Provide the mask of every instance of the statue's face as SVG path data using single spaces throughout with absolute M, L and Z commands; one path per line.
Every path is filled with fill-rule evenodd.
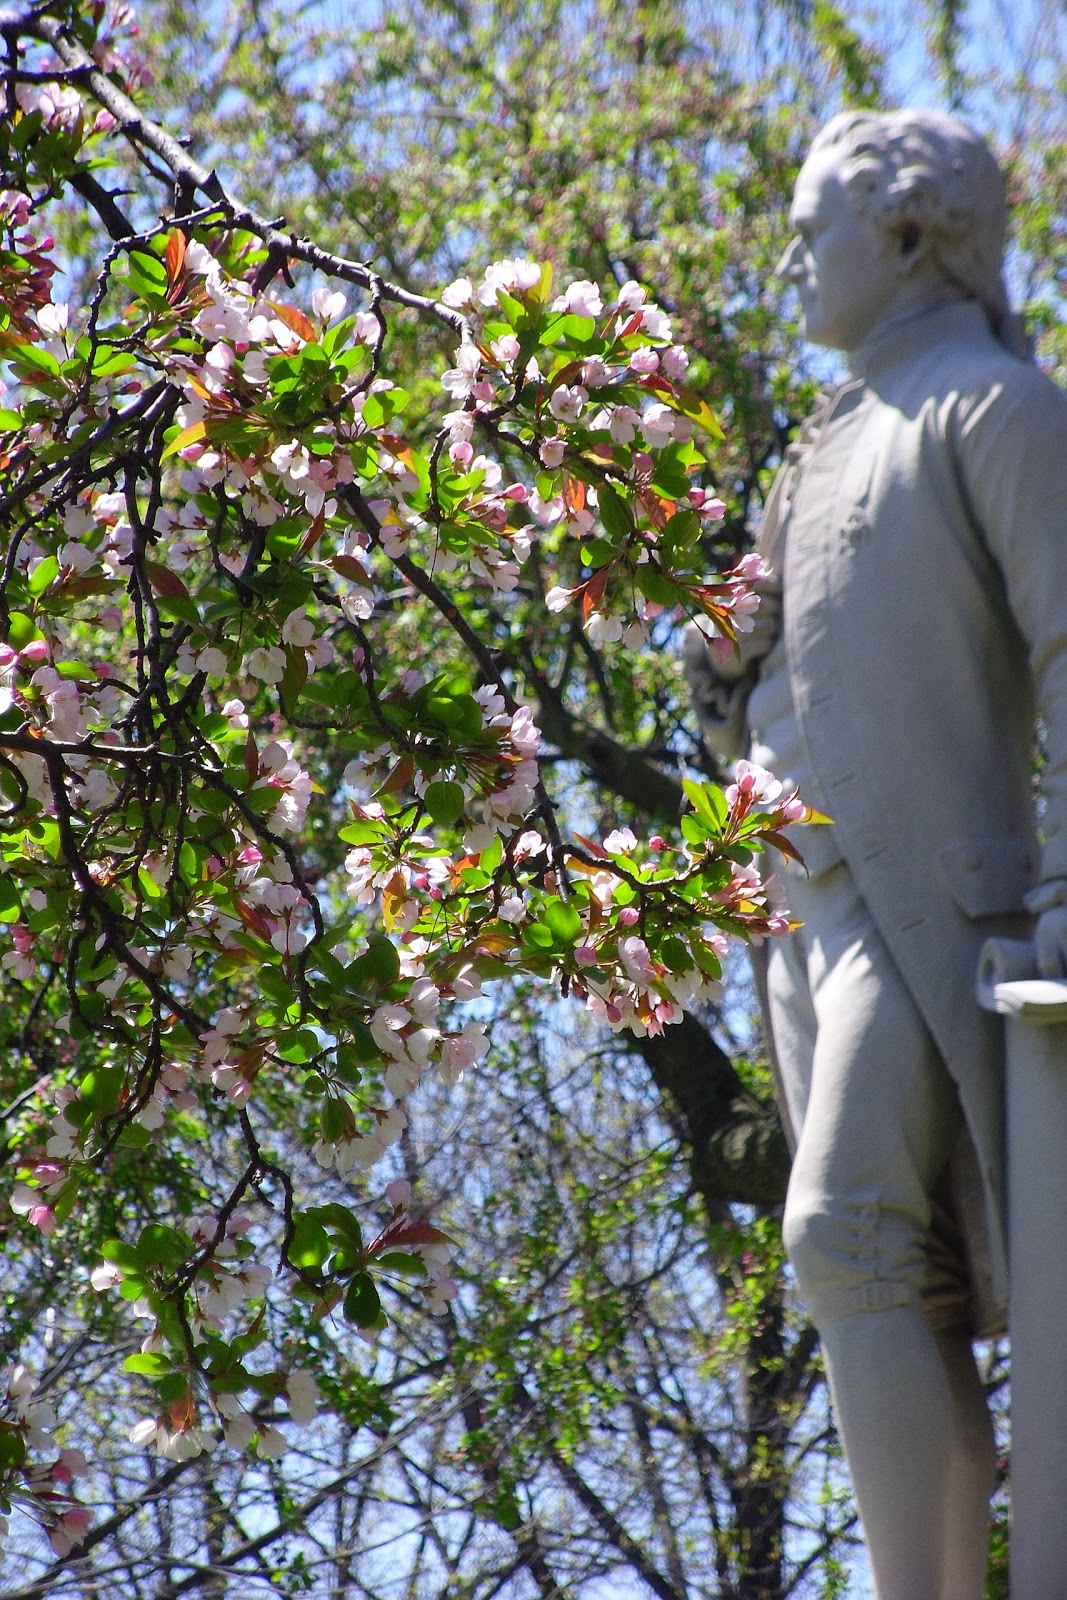
M 846 351 L 853 351 L 866 339 L 899 290 L 907 271 L 899 240 L 856 206 L 842 180 L 840 152 L 829 150 L 812 155 L 799 172 L 789 222 L 796 233 L 777 268 L 777 275 L 796 287 L 804 314 L 806 337 L 813 342 Z

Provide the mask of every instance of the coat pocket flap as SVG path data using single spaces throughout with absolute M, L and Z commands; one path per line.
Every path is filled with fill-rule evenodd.
M 1024 897 L 1036 878 L 1038 849 L 1031 841 L 1012 837 L 990 837 L 970 840 L 944 849 L 940 855 L 940 863 L 954 900 L 967 917 L 972 918 L 1025 912 Z

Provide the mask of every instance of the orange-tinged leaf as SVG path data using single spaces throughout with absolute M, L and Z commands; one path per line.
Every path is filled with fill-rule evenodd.
M 185 428 L 168 443 L 164 450 L 160 459 L 164 460 L 191 444 L 199 441 L 205 438 L 207 430 L 205 420 L 200 420 Z
M 178 1431 L 182 1431 L 194 1424 L 196 1412 L 191 1392 L 187 1389 L 184 1395 L 169 1405 L 168 1412 L 171 1423 Z
M 169 282 L 173 285 L 182 273 L 186 250 L 186 237 L 182 229 L 176 228 L 169 233 L 164 256 L 164 264 L 166 268 Z
M 250 727 L 247 734 L 244 749 L 244 763 L 249 785 L 254 784 L 259 775 L 259 753 L 254 735 Z
M 382 902 L 383 921 L 387 930 L 391 931 L 406 901 L 407 895 L 407 888 L 403 875 L 397 871 L 383 889 Z
M 270 303 L 281 321 L 292 331 L 305 341 L 310 343 L 315 341 L 316 331 L 308 317 L 298 308 L 285 304 L 272 301 Z
M 574 513 L 582 511 L 586 505 L 586 485 L 582 480 L 568 476 L 565 481 L 563 494 L 565 506 L 569 512 Z

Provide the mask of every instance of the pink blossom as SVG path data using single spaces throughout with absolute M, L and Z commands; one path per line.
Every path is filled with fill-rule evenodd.
M 312 1374 L 305 1370 L 296 1370 L 288 1375 L 286 1388 L 292 1420 L 299 1424 L 307 1424 L 314 1420 L 320 1398 L 318 1387 Z
M 343 292 L 320 287 L 313 291 L 311 301 L 314 314 L 322 323 L 327 324 L 343 316 L 347 303 L 347 299 Z
M 503 364 L 510 363 L 518 357 L 520 350 L 519 340 L 512 334 L 506 334 L 491 343 L 490 349 L 494 356 Z
M 476 346 L 472 344 L 463 344 L 455 352 L 456 365 L 443 374 L 441 381 L 445 390 L 458 400 L 472 394 L 477 381 L 481 366 L 481 356 Z
M 402 1210 L 408 1209 L 412 1202 L 412 1187 L 409 1181 L 405 1179 L 394 1179 L 386 1186 L 385 1193 L 386 1197 L 393 1206 Z
M 620 641 L 624 627 L 618 617 L 603 614 L 599 611 L 593 611 L 585 622 L 584 630 L 591 643 L 607 643 Z
M 689 365 L 689 355 L 683 346 L 674 345 L 660 352 L 659 360 L 661 373 L 669 379 L 676 381 L 683 377 Z
M 660 357 L 656 350 L 649 346 L 641 346 L 630 354 L 629 365 L 632 370 L 638 373 L 647 374 L 657 371 L 660 365 Z
M 469 277 L 460 277 L 448 285 L 442 292 L 440 298 L 442 304 L 451 309 L 461 309 L 472 304 L 474 296 L 473 285 Z
M 635 936 L 631 936 L 619 941 L 619 958 L 628 975 L 634 982 L 642 984 L 653 975 L 648 948 L 643 940 Z
M 674 436 L 676 431 L 676 420 L 675 415 L 668 406 L 661 403 L 654 403 L 644 412 L 640 420 L 640 426 L 645 439 L 650 446 L 657 449 L 664 448 Z
M 554 300 L 552 310 L 558 312 L 562 311 L 579 316 L 596 319 L 603 313 L 603 302 L 598 285 L 588 280 L 579 280 L 570 284 L 561 296 Z
M 520 258 L 512 259 L 508 258 L 492 263 L 484 274 L 483 282 L 478 291 L 478 298 L 482 305 L 488 307 L 497 304 L 500 291 L 522 294 L 538 286 L 541 280 L 541 267 L 535 262 Z
M 540 446 L 539 453 L 540 459 L 543 465 L 550 470 L 557 468 L 561 465 L 565 452 L 565 442 L 561 439 L 544 440 Z
M 771 773 L 757 764 L 740 759 L 735 766 L 733 783 L 725 789 L 724 794 L 728 805 L 733 809 L 742 804 L 760 806 L 766 808 L 773 806 L 783 794 L 783 786 Z
M 771 569 L 764 559 L 757 552 L 750 552 L 743 557 L 726 575 L 729 580 L 737 579 L 747 583 L 754 583 L 769 578 L 771 574 Z
M 619 290 L 616 305 L 618 310 L 630 312 L 637 310 L 646 302 L 648 295 L 647 290 L 634 280 L 629 280 Z
M 616 854 L 627 855 L 636 850 L 638 841 L 632 830 L 628 826 L 611 831 L 603 840 L 603 847 L 610 854 Z
M 640 415 L 633 407 L 621 405 L 610 408 L 607 413 L 607 424 L 611 437 L 616 443 L 629 444 L 634 439 L 636 430 L 641 421 Z
M 580 385 L 559 385 L 552 393 L 549 403 L 549 408 L 553 416 L 563 422 L 575 422 L 580 415 L 588 399 L 588 392 Z

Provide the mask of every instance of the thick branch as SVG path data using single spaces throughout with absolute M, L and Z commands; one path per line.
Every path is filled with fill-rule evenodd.
M 646 812 L 676 823 L 682 805 L 683 795 L 680 783 L 639 750 L 618 741 L 602 730 L 589 726 L 571 713 L 539 674 L 535 680 L 539 698 L 537 721 L 546 740 L 557 747 L 563 755 L 584 765 L 594 780 L 619 797 Z
M 746 1090 L 728 1057 L 701 1022 L 687 1013 L 680 1024 L 669 1026 L 662 1034 L 641 1039 L 634 1044 L 649 1066 L 656 1084 L 676 1107 L 678 1128 L 689 1147 L 693 1182 L 703 1199 L 710 1219 L 717 1219 L 724 1204 L 741 1203 L 773 1209 L 783 1202 L 790 1158 L 777 1114 Z

